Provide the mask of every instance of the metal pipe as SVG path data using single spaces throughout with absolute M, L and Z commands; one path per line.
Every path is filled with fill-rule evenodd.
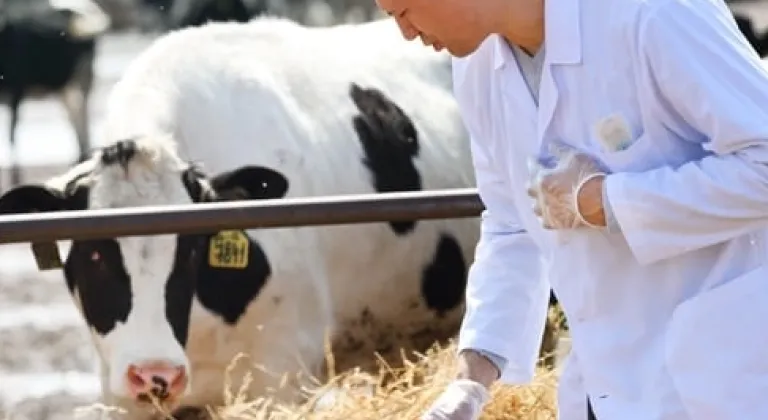
M 58 240 L 84 240 L 116 237 L 182 233 L 186 234 L 212 232 L 230 229 L 272 228 L 435 219 L 478 217 L 484 208 L 476 189 L 449 189 L 414 192 L 296 198 L 250 201 L 233 201 L 212 203 L 56 212 L 0 216 L 0 243 L 47 242 Z

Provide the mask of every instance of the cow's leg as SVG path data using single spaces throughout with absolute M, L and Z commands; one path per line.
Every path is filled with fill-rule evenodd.
M 65 86 L 61 92 L 61 97 L 70 122 L 75 132 L 77 138 L 79 149 L 78 162 L 85 160 L 88 156 L 91 149 L 91 144 L 89 132 L 89 111 L 88 107 L 90 94 L 93 80 L 93 54 L 88 54 L 81 59 L 79 63 L 72 81 Z
M 79 152 L 78 159 L 78 163 L 87 157 L 88 151 L 91 149 L 88 128 L 88 112 L 87 107 L 88 103 L 86 93 L 81 90 L 78 86 L 68 86 L 63 89 L 61 94 L 63 103 L 67 113 L 70 122 L 75 132 L 78 143 Z
M 15 92 L 11 94 L 10 103 L 10 116 L 9 135 L 10 157 L 10 167 L 11 187 L 21 184 L 21 177 L 19 164 L 16 151 L 16 129 L 18 124 L 21 101 L 23 96 L 22 92 Z

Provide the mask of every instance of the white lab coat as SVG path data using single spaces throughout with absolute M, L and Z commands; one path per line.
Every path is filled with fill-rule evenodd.
M 510 384 L 531 380 L 545 316 L 549 282 L 554 289 L 570 322 L 573 356 L 561 388 L 561 420 L 585 420 L 585 393 L 589 393 L 598 420 L 685 420 L 768 419 L 768 296 L 767 235 L 768 217 L 768 72 L 740 33 L 722 0 L 549 0 L 545 2 L 546 54 L 537 109 L 509 49 L 499 36 L 491 36 L 469 57 L 454 60 L 454 90 L 470 134 L 479 190 L 487 209 L 467 291 L 467 311 L 460 335 L 459 348 L 483 348 L 509 359 L 502 380 Z M 541 229 L 526 194 L 527 162 L 553 140 L 565 142 L 600 158 L 614 173 L 606 178 L 607 195 L 622 231 L 618 233 L 590 230 L 552 232 Z M 609 116 L 620 116 L 631 129 L 633 144 L 623 150 L 606 149 L 596 139 L 595 126 Z

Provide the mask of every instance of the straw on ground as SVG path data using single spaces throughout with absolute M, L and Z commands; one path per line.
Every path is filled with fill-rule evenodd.
M 280 405 L 267 398 L 248 402 L 238 400 L 236 393 L 230 393 L 227 406 L 208 411 L 215 420 L 320 420 L 343 419 L 357 420 L 380 419 L 415 420 L 419 417 L 455 375 L 455 348 L 453 342 L 444 346 L 436 345 L 424 354 L 401 355 L 402 366 L 394 367 L 378 356 L 375 369 L 371 373 L 359 367 L 336 375 L 333 371 L 333 359 L 329 357 L 330 380 L 307 392 L 309 397 L 305 403 L 298 405 Z M 513 420 L 517 419 L 536 420 L 556 419 L 555 403 L 558 372 L 540 369 L 533 383 L 525 386 L 507 386 L 495 385 L 492 390 L 493 399 L 485 408 L 482 420 Z M 319 399 L 333 395 L 332 401 L 320 409 Z

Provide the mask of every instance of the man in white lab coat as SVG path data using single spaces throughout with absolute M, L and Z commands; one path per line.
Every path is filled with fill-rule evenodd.
M 461 420 L 476 419 L 488 399 L 487 386 L 498 379 L 509 384 L 531 381 L 543 328 L 550 282 L 563 307 L 571 328 L 572 350 L 561 382 L 559 404 L 561 420 L 587 419 L 587 400 L 599 420 L 699 420 L 768 419 L 768 250 L 768 73 L 738 29 L 723 0 L 378 0 L 379 6 L 396 19 L 405 36 L 454 54 L 454 88 L 472 144 L 479 191 L 486 207 L 475 261 L 469 276 L 467 310 L 459 339 L 460 374 L 422 418 Z

